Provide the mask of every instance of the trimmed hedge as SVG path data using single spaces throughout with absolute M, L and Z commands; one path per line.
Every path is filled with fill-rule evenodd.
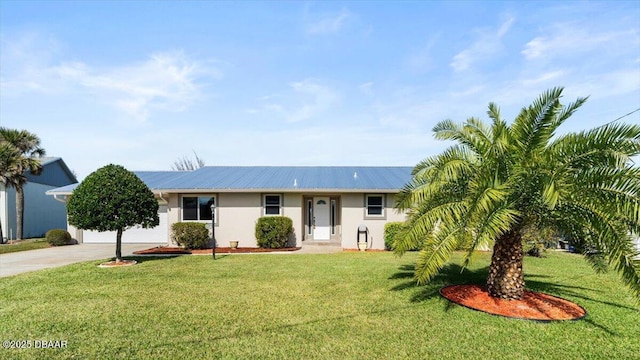
M 70 245 L 72 242 L 72 238 L 69 232 L 63 229 L 52 229 L 47 231 L 45 235 L 46 240 L 49 244 L 53 246 L 57 246 Z
M 172 240 L 176 242 L 180 246 L 186 249 L 206 249 L 210 239 L 209 231 L 204 223 L 186 222 L 179 222 L 173 224 L 171 228 L 172 232 Z
M 277 216 L 272 216 L 268 217 L 263 217 L 258 219 L 255 228 L 255 236 L 259 247 L 264 248 L 283 248 L 287 245 L 289 238 L 293 232 L 293 220 L 287 217 Z
M 395 237 L 403 228 L 405 222 L 390 222 L 385 224 L 384 229 L 384 234 L 385 250 L 394 250 L 395 246 Z

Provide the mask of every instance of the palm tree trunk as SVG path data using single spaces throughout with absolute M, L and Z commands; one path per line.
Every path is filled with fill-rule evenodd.
M 511 300 L 514 299 L 521 299 L 524 292 L 524 281 L 522 265 L 523 261 L 523 250 L 520 232 L 516 230 L 512 230 L 502 235 L 495 243 L 487 282 L 487 289 L 489 294 L 494 297 Z
M 116 262 L 122 262 L 121 247 L 121 243 L 123 230 L 118 228 L 117 233 L 116 252 Z
M 24 205 L 24 194 L 22 186 L 16 186 L 15 191 L 16 189 L 16 239 L 21 240 L 23 236 L 23 227 Z

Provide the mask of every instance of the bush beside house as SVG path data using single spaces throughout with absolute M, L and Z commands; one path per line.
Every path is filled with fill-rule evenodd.
M 63 229 L 53 229 L 46 232 L 45 236 L 46 240 L 50 245 L 55 246 L 59 246 L 68 245 L 72 244 L 72 238 L 69 232 Z
M 402 229 L 404 225 L 404 222 L 390 222 L 385 224 L 384 229 L 384 236 L 385 250 L 394 250 L 395 246 L 394 245 L 394 241 L 395 237 Z
M 186 249 L 205 249 L 210 239 L 209 232 L 204 223 L 183 222 L 173 223 L 171 227 L 172 233 L 172 240 L 176 242 L 180 246 Z
M 293 231 L 293 220 L 287 217 L 277 216 L 271 217 L 263 217 L 258 219 L 255 229 L 255 236 L 259 247 L 264 248 L 282 248 L 286 247 L 289 239 Z

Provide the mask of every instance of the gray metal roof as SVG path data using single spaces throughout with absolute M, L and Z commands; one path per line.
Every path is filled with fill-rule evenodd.
M 251 166 L 243 167 L 221 166 L 209 166 L 193 171 L 182 172 L 174 171 L 139 171 L 134 173 L 153 190 L 170 192 L 185 191 L 258 191 L 263 190 L 288 192 L 305 191 L 354 191 L 365 190 L 369 191 L 394 192 L 398 191 L 411 180 L 412 167 L 372 167 L 350 166 L 327 167 L 315 166 L 311 167 L 291 166 Z M 76 187 L 71 185 L 49 191 L 50 194 L 68 194 Z
M 250 166 L 252 167 L 204 167 L 185 176 L 169 180 L 160 187 L 168 190 L 191 189 L 232 190 L 259 190 L 263 189 L 291 191 L 302 190 L 400 190 L 411 178 L 412 167 L 359 167 L 355 166 L 331 167 Z

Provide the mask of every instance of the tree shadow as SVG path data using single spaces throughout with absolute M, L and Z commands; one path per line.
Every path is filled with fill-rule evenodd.
M 455 284 L 485 284 L 489 271 L 489 266 L 471 270 L 467 268 L 463 269 L 459 264 L 447 264 L 428 284 L 418 285 L 413 273 L 414 267 L 409 265 L 403 265 L 398 268 L 398 272 L 389 277 L 389 280 L 410 279 L 390 288 L 390 291 L 402 291 L 410 289 L 415 289 L 410 298 L 410 303 L 419 303 L 435 298 L 440 298 L 444 301 L 443 305 L 446 312 L 458 306 L 442 297 L 439 292 L 442 287 Z M 602 290 L 580 286 L 562 284 L 544 280 L 552 278 L 550 276 L 525 273 L 525 282 L 527 290 L 544 293 L 563 298 L 567 297 L 580 299 L 618 308 L 640 312 L 637 308 L 609 301 L 605 301 L 588 296 L 586 292 L 602 293 Z M 617 334 L 601 324 L 596 323 L 591 319 L 586 317 L 581 320 L 611 335 Z
M 172 255 L 155 256 L 151 256 L 147 255 L 143 256 L 123 256 L 123 260 L 134 260 L 138 263 L 153 262 L 153 261 L 168 260 L 177 258 L 183 255 L 170 254 Z M 109 260 L 111 261 L 115 261 L 115 257 L 114 257 Z
M 454 284 L 473 284 L 484 283 L 488 273 L 488 267 L 475 270 L 463 269 L 459 264 L 447 264 L 442 269 L 429 283 L 422 285 L 418 285 L 414 275 L 415 267 L 411 265 L 403 265 L 399 267 L 399 271 L 389 277 L 390 280 L 405 279 L 410 279 L 394 286 L 389 290 L 394 291 L 401 291 L 413 288 L 417 290 L 412 296 L 410 301 L 413 303 L 424 301 L 434 297 L 439 297 L 439 290 L 444 286 Z

